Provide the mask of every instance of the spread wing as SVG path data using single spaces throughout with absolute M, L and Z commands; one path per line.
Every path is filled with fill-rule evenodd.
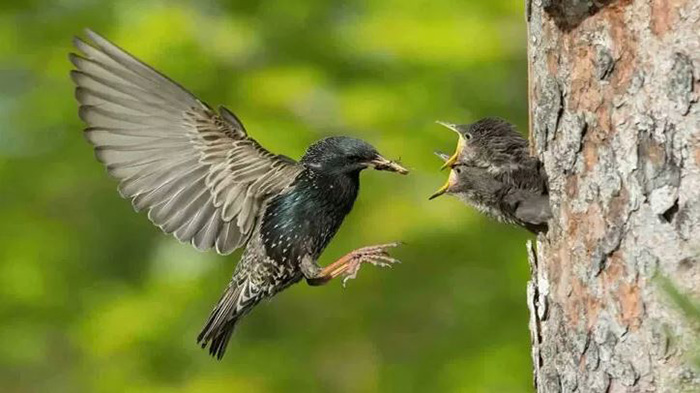
M 119 191 L 123 197 L 130 199 L 136 211 L 147 210 L 149 219 L 164 231 L 201 250 L 215 248 L 220 254 L 227 254 L 246 243 L 257 221 L 266 200 L 286 189 L 302 169 L 301 165 L 286 157 L 272 154 L 248 136 L 243 126 L 234 114 L 221 107 L 218 114 L 182 87 L 89 29 L 86 33 L 93 44 L 75 38 L 74 45 L 82 54 L 71 54 L 70 59 L 76 69 L 70 72 L 76 87 L 75 95 L 80 105 L 79 115 L 87 125 L 84 136 L 94 145 L 96 156 L 106 167 L 109 173 L 120 181 Z

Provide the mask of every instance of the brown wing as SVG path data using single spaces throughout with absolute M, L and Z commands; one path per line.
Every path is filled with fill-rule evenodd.
M 136 210 L 147 210 L 149 219 L 164 231 L 202 251 L 214 247 L 220 254 L 227 254 L 246 243 L 255 225 L 265 201 L 287 188 L 302 168 L 295 162 L 285 157 L 272 154 L 249 137 L 237 117 L 223 107 L 217 113 L 182 87 L 95 33 L 87 30 L 91 45 L 77 38 L 73 42 L 82 55 L 71 54 L 70 59 L 76 69 L 70 72 L 76 87 L 76 97 L 80 104 L 79 115 L 87 124 L 85 135 L 95 148 L 96 156 L 106 167 L 110 174 L 120 180 L 119 189 L 122 196 L 130 199 Z

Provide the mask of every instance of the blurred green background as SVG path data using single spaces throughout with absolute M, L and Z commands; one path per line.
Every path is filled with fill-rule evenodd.
M 527 112 L 524 1 L 459 2 L 444 0 L 321 1 L 135 1 L 0 1 L 0 392 L 531 392 L 531 366 L 525 295 L 527 272 L 524 231 L 488 221 L 453 198 L 426 199 L 446 178 L 433 149 L 452 151 L 456 137 L 433 121 L 470 122 L 487 115 L 505 116 L 525 130 Z M 344 290 L 338 281 L 321 288 L 298 284 L 256 308 L 239 326 L 222 363 L 215 361 L 195 345 L 195 337 L 229 279 L 240 251 L 226 258 L 198 252 L 161 233 L 117 195 L 115 181 L 108 177 L 83 138 L 68 73 L 70 40 L 85 27 L 93 28 L 176 80 L 212 105 L 224 104 L 238 114 L 252 135 L 272 151 L 299 158 L 309 143 L 330 134 L 348 134 L 370 141 L 387 157 L 398 158 L 414 172 L 407 177 L 369 170 L 362 175 L 362 189 L 355 208 L 321 259 L 323 265 L 357 247 L 400 239 L 407 243 L 395 254 L 405 262 L 391 270 L 367 266 Z

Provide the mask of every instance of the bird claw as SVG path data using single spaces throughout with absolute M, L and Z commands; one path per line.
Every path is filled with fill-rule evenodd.
M 388 252 L 388 249 L 399 246 L 401 242 L 395 242 L 386 244 L 364 247 L 356 250 L 350 253 L 350 258 L 345 272 L 343 275 L 342 284 L 344 288 L 348 280 L 355 279 L 363 263 L 369 263 L 375 266 L 382 267 L 390 267 L 394 264 L 401 263 L 398 259 L 391 257 Z

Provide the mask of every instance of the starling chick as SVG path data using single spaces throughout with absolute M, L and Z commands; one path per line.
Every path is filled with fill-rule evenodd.
M 435 152 L 444 162 L 443 168 L 449 167 L 451 171 L 447 183 L 429 198 L 432 199 L 445 193 L 452 194 L 478 210 L 500 221 L 519 225 L 534 233 L 547 231 L 547 222 L 551 217 L 549 201 L 547 178 L 541 162 L 528 154 L 526 141 L 511 124 L 501 119 L 487 118 L 470 125 L 456 125 L 439 122 L 460 135 L 457 150 L 451 157 L 443 153 Z
M 488 117 L 471 124 L 460 125 L 437 121 L 438 123 L 457 133 L 459 138 L 455 153 L 447 159 L 441 169 L 448 168 L 458 162 L 470 166 L 488 169 L 489 173 L 497 174 L 517 170 L 524 167 L 533 168 L 538 165 L 538 160 L 529 154 L 527 141 L 520 135 L 512 124 L 500 118 Z
M 317 260 L 352 208 L 358 193 L 360 172 L 367 167 L 404 174 L 409 172 L 398 164 L 383 157 L 369 143 L 349 137 L 330 137 L 311 144 L 299 163 L 285 156 L 272 154 L 248 135 L 243 125 L 233 113 L 222 107 L 216 112 L 182 87 L 89 29 L 86 33 L 92 44 L 77 38 L 73 42 L 82 55 L 71 54 L 70 59 L 76 69 L 70 72 L 75 84 L 80 116 L 87 125 L 85 136 L 95 148 L 96 157 L 119 182 L 119 193 L 130 200 L 137 211 L 146 210 L 150 220 L 164 231 L 200 250 L 214 249 L 225 256 L 240 247 L 246 247 L 229 284 L 198 337 L 198 343 L 215 357 L 222 358 L 236 323 L 261 301 L 304 279 L 311 285 L 320 285 L 336 277 L 354 278 L 363 262 L 385 267 L 398 261 L 387 254 L 397 243 L 368 247 L 351 252 L 325 268 L 318 265 Z

